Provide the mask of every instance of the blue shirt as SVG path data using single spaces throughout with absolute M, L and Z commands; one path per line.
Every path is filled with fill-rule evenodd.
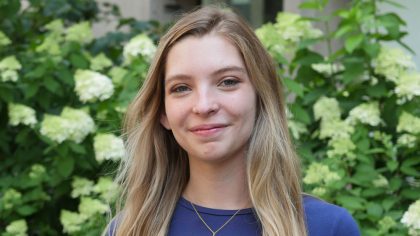
M 350 214 L 343 208 L 325 202 L 310 196 L 303 196 L 305 216 L 308 232 L 308 236 L 360 236 L 360 232 L 356 223 Z M 192 207 L 190 202 L 181 197 L 176 206 L 169 228 L 168 236 L 212 236 L 212 234 L 202 222 Z M 234 218 L 217 233 L 217 236 L 233 236 L 237 235 L 244 236 L 261 236 L 261 227 L 257 219 L 254 214 L 253 208 L 241 210 Z M 214 232 L 220 228 L 237 210 L 223 210 L 206 208 L 195 205 L 197 210 L 201 216 Z M 115 225 L 113 221 L 107 236 L 112 236 L 111 232 Z

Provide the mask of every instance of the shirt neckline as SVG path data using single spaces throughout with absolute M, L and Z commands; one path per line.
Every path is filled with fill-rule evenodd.
M 231 216 L 237 212 L 237 210 L 233 210 L 217 209 L 209 208 L 194 204 L 195 207 L 199 213 L 215 215 Z M 190 211 L 194 211 L 190 201 L 186 200 L 185 198 L 181 196 L 179 200 L 179 204 L 183 207 L 184 207 L 190 210 Z M 237 215 L 240 215 L 253 214 L 253 208 L 243 208 L 245 209 L 241 209 Z

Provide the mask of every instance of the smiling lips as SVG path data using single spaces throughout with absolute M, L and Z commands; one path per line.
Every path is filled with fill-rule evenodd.
M 220 131 L 228 126 L 229 125 L 223 124 L 207 124 L 203 125 L 200 125 L 192 127 L 190 130 L 193 133 L 202 136 L 207 136 L 212 135 Z

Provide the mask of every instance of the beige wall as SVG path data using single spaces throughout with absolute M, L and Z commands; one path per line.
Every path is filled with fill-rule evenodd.
M 151 2 L 160 2 L 162 1 L 142 0 L 97 0 L 98 3 L 102 3 L 107 2 L 115 4 L 119 6 L 122 16 L 127 17 L 131 17 L 135 18 L 139 20 L 146 20 L 150 19 L 153 13 L 151 5 Z M 117 23 L 115 19 L 111 19 L 107 22 L 100 22 L 93 25 L 93 31 L 96 36 L 102 36 L 107 32 L 111 31 L 116 28 Z

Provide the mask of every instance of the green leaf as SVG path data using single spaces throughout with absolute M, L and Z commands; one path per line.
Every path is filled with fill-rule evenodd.
M 71 63 L 77 68 L 82 69 L 87 69 L 89 67 L 89 63 L 87 59 L 86 59 L 80 54 L 71 54 L 70 59 Z
M 64 156 L 66 157 L 56 157 L 56 161 L 57 169 L 61 176 L 66 177 L 64 178 L 71 176 L 69 175 L 73 172 L 74 166 L 75 163 L 73 158 L 68 156 Z
M 17 14 L 17 13 L 20 9 L 21 5 L 21 1 L 15 0 L 13 1 L 1 1 L 0 4 L 0 20 L 2 21 L 7 18 L 12 17 Z
M 366 198 L 372 197 L 379 196 L 383 195 L 385 193 L 385 189 L 383 188 L 368 188 L 364 190 L 363 189 L 361 196 L 365 197 Z
M 401 169 L 401 172 L 407 175 L 411 176 L 416 177 L 420 176 L 420 173 L 418 167 L 417 169 L 410 166 L 401 166 L 400 171 Z
M 72 73 L 68 70 L 65 69 L 65 70 L 60 71 L 59 75 L 58 76 L 62 82 L 63 81 L 66 84 L 72 86 L 74 86 L 74 82 L 75 84 Z
M 299 50 L 296 55 L 293 62 L 297 64 L 310 66 L 312 64 L 321 62 L 324 60 L 322 55 L 319 54 L 308 50 L 302 49 L 304 50 Z
M 415 189 L 411 188 L 405 188 L 407 189 L 403 189 L 401 193 L 401 196 L 405 197 L 412 200 L 416 200 L 420 199 L 420 188 Z
M 38 209 L 30 205 L 24 205 L 19 207 L 15 210 L 21 215 L 24 216 L 28 216 L 36 212 L 37 210 Z
M 312 9 L 316 10 L 321 8 L 320 4 L 316 1 L 307 1 L 309 2 L 304 2 L 299 5 L 299 8 L 302 9 Z
M 358 35 L 353 35 L 346 39 L 345 44 L 345 48 L 347 52 L 352 53 L 363 41 L 365 36 L 361 34 L 356 34 Z
M 376 43 L 371 43 L 365 42 L 363 46 L 364 51 L 372 58 L 376 58 L 379 53 L 380 49 L 380 44 Z
M 336 198 L 338 204 L 350 210 L 362 210 L 364 209 L 365 201 L 363 198 L 351 196 L 343 195 L 341 195 Z
M 47 67 L 44 65 L 41 65 L 37 66 L 27 73 L 26 72 L 25 78 L 31 79 L 35 79 L 40 78 L 44 76 L 47 70 Z
M 379 23 L 387 30 L 389 35 L 394 39 L 398 39 L 400 35 L 400 25 L 406 25 L 405 21 L 400 18 L 399 16 L 394 13 L 387 13 L 377 17 Z
M 305 89 L 305 87 L 301 84 L 292 79 L 284 78 L 282 82 L 284 82 L 284 83 L 288 89 L 289 90 L 293 92 L 298 95 L 298 96 L 303 97 Z
M 301 122 L 305 124 L 310 124 L 311 120 L 309 113 L 299 105 L 296 103 L 289 105 L 289 108 L 293 115 L 293 119 L 294 119 Z
M 389 170 L 393 172 L 394 171 L 398 168 L 398 162 L 394 160 L 390 160 L 386 162 L 386 164 Z
M 395 191 L 396 191 L 401 187 L 402 183 L 402 182 L 401 178 L 398 177 L 394 177 L 390 180 L 389 184 L 390 186 L 390 190 L 394 192 Z
M 378 204 L 373 202 L 369 202 L 367 205 L 367 211 L 368 215 L 372 216 L 378 219 L 382 217 L 383 211 L 382 207 Z
M 25 99 L 29 99 L 36 95 L 39 89 L 39 86 L 38 85 L 34 83 L 35 84 L 28 84 L 28 85 L 24 92 L 25 95 Z
M 384 199 L 383 198 L 382 205 L 385 211 L 387 211 L 391 209 L 399 200 L 399 198 L 395 197 L 388 197 Z
M 86 154 L 86 151 L 84 146 L 82 145 L 71 142 L 69 142 L 69 145 L 70 149 L 76 153 L 81 154 Z
M 346 68 L 343 74 L 343 79 L 344 83 L 348 84 L 354 81 L 357 81 L 360 77 L 364 73 L 365 69 L 363 62 L 352 62 L 348 63 L 345 63 L 345 68 Z
M 349 24 L 345 24 L 341 26 L 337 29 L 338 30 L 334 32 L 333 35 L 334 38 L 339 38 L 346 34 L 351 32 L 355 30 L 356 29 L 358 29 L 353 26 L 354 25 Z
M 49 91 L 54 94 L 60 94 L 60 84 L 51 77 L 46 77 L 44 81 L 44 87 Z
M 7 103 L 12 102 L 13 102 L 13 95 L 12 91 L 6 88 L 0 87 L 0 98 Z
M 388 91 L 385 85 L 385 83 L 377 83 L 377 84 L 373 86 L 366 90 L 367 94 L 372 97 L 377 98 L 386 97 L 388 93 Z
M 402 162 L 401 167 L 411 167 L 415 165 L 420 164 L 420 158 L 418 157 L 412 157 L 407 159 L 406 159 Z
M 398 8 L 406 9 L 406 7 L 402 5 L 397 2 L 390 0 L 381 0 L 384 2 L 394 6 Z

